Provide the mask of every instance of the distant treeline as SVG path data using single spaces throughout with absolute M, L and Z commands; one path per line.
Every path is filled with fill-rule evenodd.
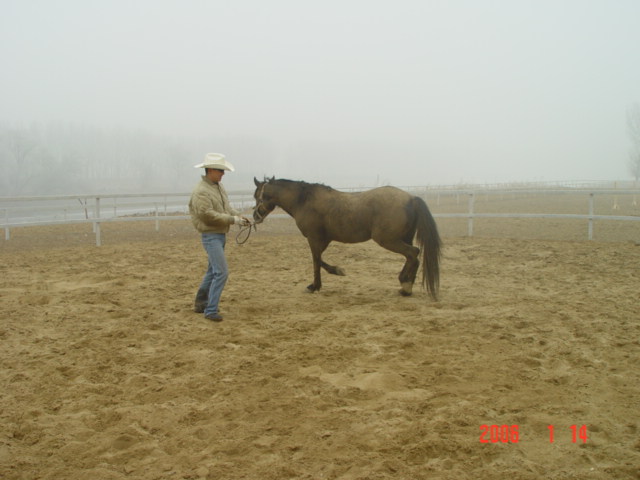
M 119 193 L 160 192 L 184 192 L 189 190 L 199 177 L 193 166 L 199 162 L 207 151 L 233 152 L 236 157 L 268 159 L 270 148 L 261 139 L 249 138 L 221 138 L 214 135 L 209 139 L 189 140 L 158 135 L 142 131 L 134 131 L 116 128 L 107 130 L 99 128 L 64 124 L 31 125 L 26 127 L 0 125 L 0 196 L 50 195 L 112 192 Z M 228 179 L 237 183 L 248 183 L 250 179 L 249 173 Z

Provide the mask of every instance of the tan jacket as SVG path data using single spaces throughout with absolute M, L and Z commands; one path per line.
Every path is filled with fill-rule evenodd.
M 230 227 L 234 222 L 234 217 L 241 214 L 230 206 L 227 194 L 224 188 L 221 184 L 210 181 L 206 176 L 202 176 L 202 180 L 194 189 L 191 196 L 189 204 L 189 209 L 194 227 L 201 233 L 227 233 Z

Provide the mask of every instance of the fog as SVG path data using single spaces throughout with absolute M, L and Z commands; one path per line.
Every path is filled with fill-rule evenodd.
M 268 0 L 207 1 L 129 0 L 0 0 L 0 157 L 2 176 L 0 195 L 95 191 L 189 191 L 199 176 L 193 167 L 209 151 L 225 153 L 238 170 L 224 177 L 228 188 L 250 187 L 253 176 L 273 176 L 324 183 L 335 186 L 416 185 L 572 180 L 627 180 L 630 142 L 624 112 L 640 99 L 640 3 L 636 0 L 342 0 L 336 1 Z

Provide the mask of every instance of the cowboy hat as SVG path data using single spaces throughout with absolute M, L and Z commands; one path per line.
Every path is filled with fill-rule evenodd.
M 227 160 L 226 161 L 225 155 L 218 153 L 208 153 L 205 157 L 204 162 L 200 164 L 194 166 L 194 168 L 207 168 L 223 170 L 227 170 L 232 172 L 236 170 L 233 165 Z

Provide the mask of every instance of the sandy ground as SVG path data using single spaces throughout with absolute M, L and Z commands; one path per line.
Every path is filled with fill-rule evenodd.
M 315 295 L 304 292 L 312 274 L 307 245 L 290 221 L 271 220 L 241 247 L 230 236 L 227 251 L 231 274 L 222 302 L 225 321 L 216 325 L 191 311 L 193 296 L 205 268 L 205 254 L 187 221 L 166 222 L 157 233 L 149 222 L 103 225 L 103 247 L 95 248 L 90 225 L 13 229 L 11 241 L 0 241 L 0 291 L 2 310 L 0 329 L 0 479 L 456 479 L 640 479 L 640 316 L 638 308 L 640 277 L 640 224 L 632 222 L 606 241 L 586 242 L 586 226 L 554 223 L 487 221 L 476 225 L 477 238 L 457 236 L 467 222 L 439 221 L 445 242 L 439 302 L 432 302 L 420 288 L 408 299 L 397 294 L 401 258 L 370 242 L 358 245 L 331 244 L 325 258 L 347 270 L 347 277 L 323 276 L 323 290 Z M 491 425 L 508 426 L 509 438 L 491 438 Z M 492 237 L 492 232 L 521 231 L 529 239 Z M 586 427 L 588 438 L 574 441 L 571 426 Z

